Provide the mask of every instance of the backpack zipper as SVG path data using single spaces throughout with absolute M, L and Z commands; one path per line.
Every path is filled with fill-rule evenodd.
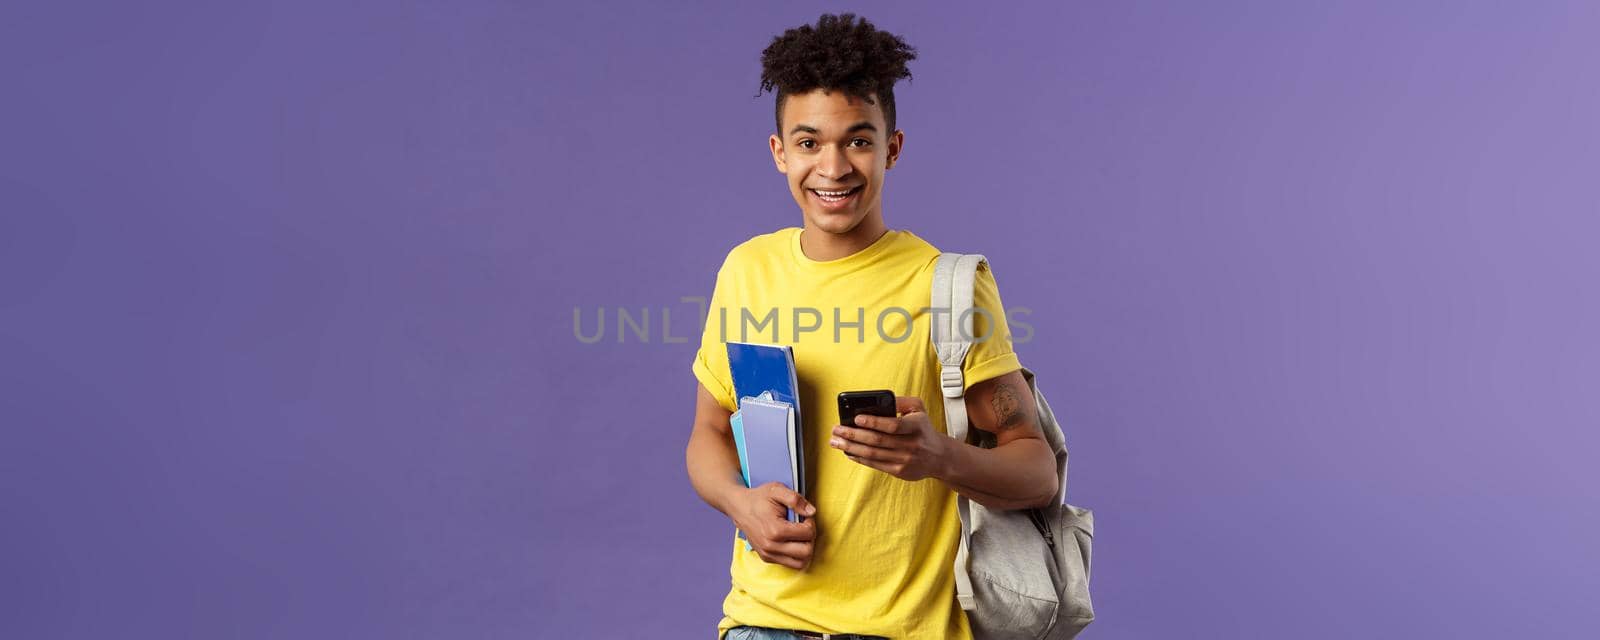
M 1055 544 L 1053 534 L 1050 529 L 1047 521 L 1045 517 L 1039 509 L 1028 509 L 1027 512 L 1036 529 L 1042 534 L 1053 553 L 1055 552 Z

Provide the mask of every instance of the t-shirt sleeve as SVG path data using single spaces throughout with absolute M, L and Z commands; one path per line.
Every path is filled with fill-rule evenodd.
M 736 406 L 726 346 L 723 340 L 722 309 L 727 308 L 730 288 L 729 273 L 726 263 L 718 272 L 712 296 L 706 307 L 706 315 L 699 347 L 692 364 L 692 370 L 699 383 L 710 392 L 727 411 L 732 412 L 736 410 Z
M 1012 338 L 995 279 L 987 263 L 981 263 L 977 269 L 974 285 L 973 344 L 965 361 L 963 369 L 964 388 L 969 389 L 975 384 L 1020 369 L 1022 365 L 1013 349 Z

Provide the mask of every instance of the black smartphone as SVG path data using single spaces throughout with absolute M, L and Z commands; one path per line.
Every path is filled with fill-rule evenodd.
M 846 391 L 838 394 L 839 424 L 852 427 L 856 426 L 854 421 L 856 416 L 861 414 L 888 417 L 894 417 L 896 413 L 895 396 L 893 392 L 888 390 L 872 390 L 870 391 Z

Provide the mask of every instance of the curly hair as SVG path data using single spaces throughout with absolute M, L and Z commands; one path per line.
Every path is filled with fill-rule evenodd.
M 894 132 L 896 120 L 893 87 L 898 80 L 912 78 L 906 63 L 916 58 L 915 50 L 898 36 L 878 29 L 869 22 L 850 13 L 836 15 L 823 14 L 815 25 L 804 25 L 788 30 L 776 37 L 762 53 L 761 87 L 757 95 L 776 89 L 775 120 L 781 136 L 783 107 L 786 95 L 806 93 L 816 89 L 839 90 L 872 104 L 874 95 L 880 100 L 888 132 Z

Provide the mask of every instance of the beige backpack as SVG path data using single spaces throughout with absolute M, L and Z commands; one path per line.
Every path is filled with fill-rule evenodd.
M 1061 485 L 1050 507 L 996 512 L 958 495 L 962 539 L 954 566 L 958 601 L 967 614 L 976 640 L 1042 639 L 1065 640 L 1073 638 L 1095 618 L 1088 588 L 1093 529 L 1092 511 L 1064 504 L 1068 455 L 1064 436 L 1030 369 L 1021 369 L 1037 404 L 1040 425 L 1054 453 Z M 951 437 L 967 442 L 969 433 L 964 401 L 962 364 L 973 343 L 972 317 L 974 278 L 979 264 L 987 262 L 983 255 L 944 253 L 937 260 L 932 289 L 932 308 L 950 311 L 932 324 L 932 342 L 941 364 L 941 384 L 947 429 Z M 974 445 L 994 446 L 992 434 L 972 430 Z

